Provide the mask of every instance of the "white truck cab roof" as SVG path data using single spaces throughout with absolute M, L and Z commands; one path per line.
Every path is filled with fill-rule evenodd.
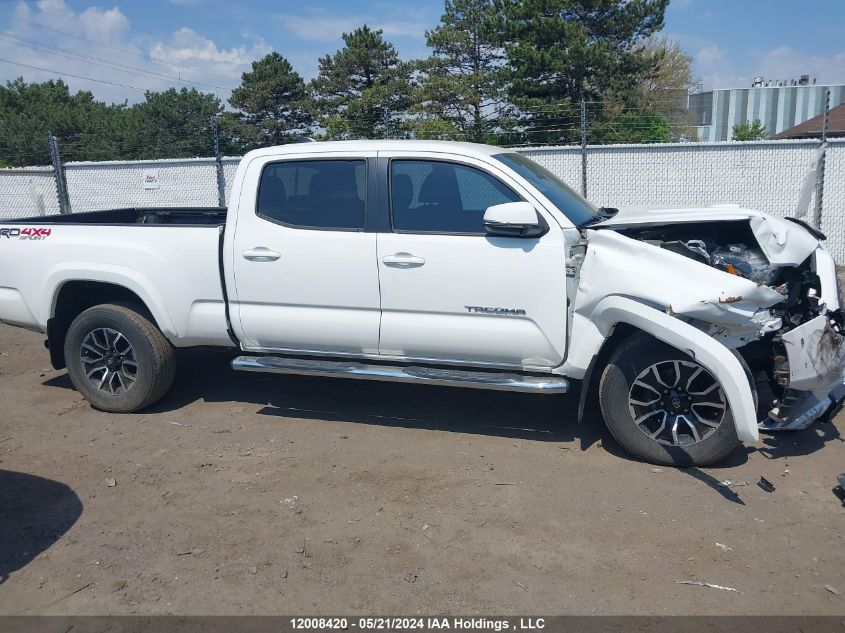
M 400 150 L 405 151 L 438 152 L 483 158 L 510 151 L 504 148 L 484 144 L 450 141 L 422 140 L 343 140 L 341 141 L 321 141 L 294 143 L 263 148 L 251 151 L 243 158 L 249 158 L 283 155 L 308 154 L 314 153 L 349 152 L 359 151 L 363 152 L 392 151 Z

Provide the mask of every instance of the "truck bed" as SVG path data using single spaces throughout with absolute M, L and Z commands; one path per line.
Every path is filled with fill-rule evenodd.
M 225 299 L 221 278 L 221 243 L 226 217 L 226 208 L 131 208 L 0 221 L 0 321 L 38 331 L 46 331 L 55 305 L 63 299 L 59 293 L 70 292 L 86 283 L 110 284 L 131 291 L 151 311 L 157 325 L 176 346 L 217 345 L 228 346 L 232 344 L 227 328 Z
M 1 224 L 37 224 L 41 225 L 64 224 L 116 225 L 151 224 L 180 226 L 225 225 L 227 209 L 223 207 L 161 207 L 159 208 L 125 208 L 60 215 L 40 216 L 8 220 L 2 220 Z

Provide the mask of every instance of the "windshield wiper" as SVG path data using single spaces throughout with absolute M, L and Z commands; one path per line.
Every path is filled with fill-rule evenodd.
M 619 208 L 602 207 L 598 209 L 596 214 L 578 225 L 579 229 L 602 222 L 615 216 L 619 212 Z

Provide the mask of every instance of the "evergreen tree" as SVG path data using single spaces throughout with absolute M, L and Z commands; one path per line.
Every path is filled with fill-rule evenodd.
M 455 138 L 479 142 L 489 140 L 492 133 L 500 129 L 509 113 L 509 105 L 506 99 L 503 72 L 504 54 L 492 24 L 494 13 L 493 0 L 447 0 L 441 22 L 434 30 L 426 32 L 427 45 L 434 51 L 430 58 L 419 63 L 422 74 L 419 81 L 419 109 L 425 117 L 418 127 L 422 130 L 432 130 L 438 138 Z M 439 124 L 424 120 L 429 118 L 444 122 Z
M 213 118 L 223 112 L 223 105 L 215 95 L 202 93 L 193 88 L 171 89 L 161 92 L 146 91 L 144 101 L 130 107 L 124 117 L 125 122 L 123 158 L 173 158 L 213 156 Z
M 62 80 L 28 84 L 20 78 L 0 88 L 0 160 L 12 166 L 51 164 L 48 135 L 52 132 L 58 139 L 61 156 L 64 161 L 170 158 L 208 156 L 213 155 L 212 118 L 222 112 L 222 104 L 216 96 L 185 88 L 145 93 L 145 100 L 131 106 L 124 104 L 107 105 L 94 99 L 90 92 L 82 91 L 72 94 Z
M 107 128 L 108 121 L 120 114 L 124 106 L 109 106 L 94 99 L 92 93 L 83 90 L 72 95 L 67 85 L 61 80 L 52 80 L 40 83 L 26 83 L 21 77 L 0 87 L 0 159 L 9 166 L 49 165 L 51 160 L 47 137 L 51 132 L 64 141 L 62 148 L 62 159 L 67 160 L 87 159 L 89 155 L 103 156 L 107 159 L 116 158 L 112 152 L 100 152 L 101 135 Z
M 609 95 L 623 104 L 637 103 L 638 80 L 654 66 L 655 61 L 637 51 L 636 44 L 661 29 L 668 0 L 493 0 L 498 13 L 495 23 L 507 55 L 510 69 L 509 88 L 512 99 L 523 111 L 529 137 L 533 141 L 570 141 L 578 138 L 579 101 L 601 101 Z
M 405 134 L 406 111 L 410 104 L 410 66 L 401 62 L 393 45 L 383 39 L 381 30 L 373 30 L 365 25 L 349 33 L 342 34 L 345 46 L 332 55 L 319 58 L 319 74 L 311 83 L 312 105 L 321 125 L 326 128 L 328 138 L 381 138 Z
M 224 127 L 247 146 L 271 145 L 284 143 L 299 135 L 306 134 L 312 123 L 312 118 L 306 107 L 306 89 L 304 81 L 287 60 L 276 51 L 252 63 L 252 71 L 243 73 L 240 86 L 234 89 L 228 102 L 240 112 L 224 117 Z

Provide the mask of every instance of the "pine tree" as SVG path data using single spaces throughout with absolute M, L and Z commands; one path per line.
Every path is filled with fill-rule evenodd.
M 306 89 L 304 81 L 287 60 L 276 51 L 253 63 L 251 71 L 243 73 L 240 86 L 234 89 L 228 102 L 240 111 L 233 116 L 229 115 L 224 118 L 224 125 L 230 133 L 240 138 L 248 146 L 288 143 L 293 137 L 307 133 L 312 123 L 312 118 L 306 107 Z
M 479 142 L 487 140 L 506 123 L 510 107 L 506 99 L 503 72 L 504 54 L 492 24 L 494 13 L 493 0 L 447 0 L 441 22 L 435 29 L 426 33 L 427 45 L 434 50 L 431 57 L 418 63 L 422 72 L 419 84 L 419 110 L 426 116 L 418 127 L 424 130 L 432 130 L 438 136 Z M 442 123 L 435 125 L 429 118 Z
M 513 100 L 523 111 L 530 139 L 538 141 L 560 140 L 567 141 L 577 139 L 580 100 L 599 101 L 612 94 L 615 101 L 627 103 L 638 95 L 638 79 L 656 63 L 636 49 L 636 44 L 661 29 L 668 0 L 493 0 L 498 14 L 496 25 L 507 55 L 510 69 L 509 90 Z
M 411 103 L 410 66 L 401 62 L 394 46 L 383 39 L 381 30 L 373 30 L 366 25 L 343 35 L 345 46 L 332 55 L 319 58 L 319 74 L 311 83 L 312 106 L 321 125 L 325 127 L 330 138 L 382 138 L 402 135 L 404 131 L 406 112 Z

